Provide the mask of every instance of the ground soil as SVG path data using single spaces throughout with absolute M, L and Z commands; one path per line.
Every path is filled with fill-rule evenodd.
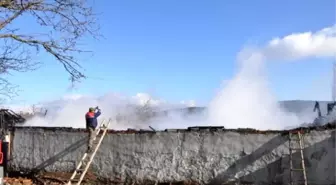
M 38 175 L 22 177 L 8 177 L 4 179 L 5 185 L 64 185 L 70 177 L 72 173 L 54 172 L 52 173 L 42 173 Z M 167 182 L 163 183 L 150 181 L 140 182 L 135 182 L 131 180 L 122 181 L 119 179 L 100 179 L 96 177 L 93 173 L 89 172 L 85 175 L 85 177 L 81 184 L 84 185 L 199 185 L 199 183 L 193 182 Z

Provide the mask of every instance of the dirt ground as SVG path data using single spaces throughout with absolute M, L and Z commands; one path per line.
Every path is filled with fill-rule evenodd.
M 4 178 L 4 184 L 7 185 L 7 184 L 14 185 L 32 185 L 33 183 L 34 182 L 30 179 L 24 178 Z
M 60 172 L 58 173 L 43 173 L 39 175 L 32 177 L 10 177 L 4 178 L 4 184 L 7 185 L 60 185 L 64 185 L 70 177 L 72 173 L 64 173 Z M 96 177 L 96 176 L 91 173 L 87 173 L 82 183 L 80 184 L 102 184 Z M 102 183 L 104 184 L 106 184 L 106 183 Z
M 44 173 L 34 177 L 9 177 L 4 179 L 5 185 L 64 185 L 70 177 L 72 173 L 68 173 L 59 172 L 55 173 Z M 117 179 L 99 179 L 92 173 L 88 172 L 85 176 L 84 181 L 80 184 L 85 185 L 199 185 L 198 183 L 192 182 L 170 182 L 166 183 L 152 182 L 135 182 L 131 180 L 122 181 Z

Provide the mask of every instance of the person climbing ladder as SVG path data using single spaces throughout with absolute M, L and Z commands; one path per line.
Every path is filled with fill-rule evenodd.
M 101 115 L 101 110 L 97 107 L 95 108 L 89 108 L 89 112 L 87 112 L 85 116 L 86 120 L 86 129 L 87 129 L 89 133 L 88 146 L 87 150 L 88 152 L 92 152 L 93 138 L 94 140 L 95 134 L 95 130 L 98 124 L 97 118 Z

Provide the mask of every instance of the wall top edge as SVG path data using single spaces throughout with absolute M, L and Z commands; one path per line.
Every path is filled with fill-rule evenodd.
M 195 127 L 189 127 L 186 129 L 166 129 L 161 131 L 149 130 L 141 130 L 143 129 L 137 130 L 133 129 L 121 130 L 117 130 L 109 129 L 108 132 L 110 134 L 128 134 L 147 133 L 170 132 L 234 132 L 244 134 L 287 134 L 292 131 L 301 130 L 305 132 L 315 131 L 334 130 L 336 127 L 336 122 L 331 123 L 321 126 L 300 127 L 296 128 L 287 130 L 258 130 L 249 128 L 227 129 L 223 127 L 214 126 L 214 127 L 209 126 Z M 35 131 L 33 130 L 40 131 L 54 131 L 75 132 L 86 132 L 86 129 L 82 128 L 62 127 L 34 127 L 16 126 L 15 129 L 20 130 Z

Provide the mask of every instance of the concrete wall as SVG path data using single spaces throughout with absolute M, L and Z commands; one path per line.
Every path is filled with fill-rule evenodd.
M 92 165 L 93 171 L 99 172 L 100 176 L 108 178 L 129 178 L 141 180 L 146 179 L 164 181 L 196 180 L 205 184 L 219 184 L 234 179 L 239 179 L 257 184 L 282 184 L 287 182 L 289 173 L 288 146 L 288 136 L 275 133 L 262 134 L 250 133 L 241 133 L 233 131 L 205 131 L 201 132 L 189 131 L 181 132 L 164 132 L 121 134 L 109 133 L 105 138 Z M 87 133 L 69 130 L 35 129 L 21 128 L 16 130 L 13 138 L 12 159 L 10 165 L 12 170 L 25 170 L 72 171 L 86 148 Z M 305 148 L 304 153 L 306 162 L 308 177 L 310 184 L 335 184 L 335 129 L 312 131 L 305 136 Z M 295 161 L 294 165 L 299 167 L 299 156 L 297 152 L 294 156 Z M 300 172 L 296 172 L 295 178 L 301 179 Z

